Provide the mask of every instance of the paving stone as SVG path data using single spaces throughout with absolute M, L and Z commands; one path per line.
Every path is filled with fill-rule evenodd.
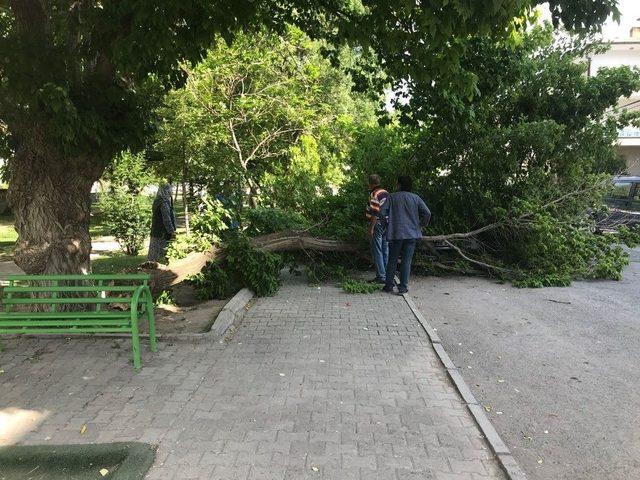
M 133 440 L 159 444 L 156 462 L 146 478 L 160 480 L 207 478 L 218 480 L 278 479 L 385 480 L 416 479 L 504 479 L 497 461 L 438 358 L 428 338 L 403 298 L 380 294 L 350 296 L 333 287 L 310 288 L 299 279 L 289 278 L 275 297 L 257 299 L 227 343 L 160 343 L 159 352 L 153 355 L 143 344 L 143 369 L 136 374 L 129 364 L 129 340 L 115 340 L 121 348 L 112 348 L 114 340 L 102 338 L 4 338 L 0 361 L 5 372 L 0 377 L 0 409 L 9 406 L 49 413 L 35 431 L 27 432 L 20 443 L 41 444 L 46 436 L 52 444 Z

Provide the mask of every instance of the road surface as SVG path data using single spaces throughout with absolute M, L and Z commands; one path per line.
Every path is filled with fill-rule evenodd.
M 519 289 L 487 279 L 454 277 L 442 278 L 414 278 L 410 287 L 412 297 L 437 330 L 448 352 L 483 405 L 497 429 L 531 479 L 568 480 L 640 479 L 640 249 L 635 249 L 622 281 L 582 281 L 565 288 Z

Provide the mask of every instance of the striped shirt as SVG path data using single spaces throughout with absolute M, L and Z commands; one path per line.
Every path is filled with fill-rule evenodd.
M 369 201 L 368 205 L 366 209 L 366 216 L 369 220 L 373 217 L 377 218 L 381 208 L 387 199 L 389 195 L 387 191 L 379 187 L 377 187 L 370 191 Z

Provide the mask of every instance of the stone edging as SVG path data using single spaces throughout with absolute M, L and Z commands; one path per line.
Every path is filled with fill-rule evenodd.
M 243 318 L 254 296 L 254 292 L 247 288 L 243 288 L 234 295 L 225 305 L 219 313 L 214 322 L 209 332 L 195 333 L 158 334 L 157 339 L 161 341 L 190 341 L 194 342 L 203 341 L 210 341 L 224 338 L 227 333 L 234 330 Z
M 407 304 L 427 334 L 438 357 L 445 368 L 450 379 L 453 383 L 497 458 L 504 472 L 509 480 L 526 480 L 526 475 L 512 455 L 510 451 L 497 432 L 487 416 L 483 407 L 478 402 L 458 369 L 445 350 L 438 335 L 419 310 L 407 293 L 403 295 Z

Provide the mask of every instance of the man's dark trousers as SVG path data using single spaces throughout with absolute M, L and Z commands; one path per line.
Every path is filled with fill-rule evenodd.
M 408 284 L 411 267 L 411 262 L 418 239 L 389 240 L 389 255 L 386 270 L 386 276 L 385 283 L 388 288 L 394 287 L 394 279 L 396 272 L 398 258 L 401 258 L 400 273 L 400 283 L 398 289 L 398 293 L 404 293 L 408 291 Z

